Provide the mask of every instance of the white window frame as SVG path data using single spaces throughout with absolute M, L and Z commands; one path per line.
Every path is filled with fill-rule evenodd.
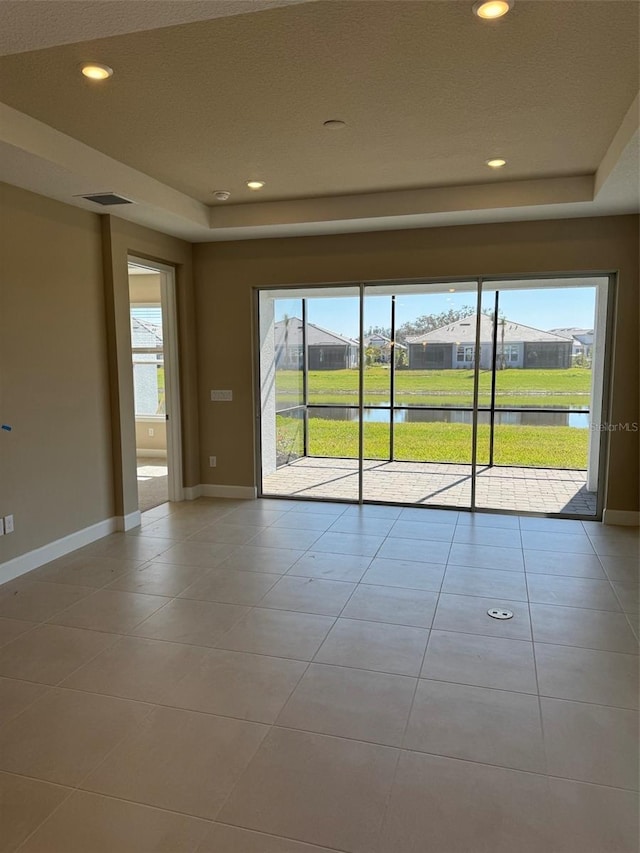
M 474 349 L 475 349 L 473 345 L 457 345 L 457 349 L 456 358 L 457 363 L 473 363 L 474 359 Z M 462 355 L 462 358 L 459 356 Z
M 134 414 L 136 421 L 166 421 L 166 414 L 140 414 L 135 411 L 135 356 L 143 354 L 154 355 L 162 354 L 162 362 L 164 367 L 165 354 L 164 339 L 164 327 L 163 329 L 163 346 L 161 350 L 156 348 L 144 347 L 136 347 L 132 345 L 132 362 L 134 369 Z M 148 307 L 148 303 L 130 302 L 130 309 L 140 308 L 144 308 Z M 161 301 L 156 305 L 162 312 L 162 303 Z M 166 384 L 165 387 L 165 410 L 167 405 L 166 394 Z M 138 364 L 143 363 L 149 364 L 155 362 L 137 362 Z M 156 367 L 158 362 L 156 357 Z
M 503 360 L 505 364 L 509 364 L 514 362 L 518 362 L 519 360 L 520 349 L 518 344 L 508 343 L 503 345 L 501 355 Z

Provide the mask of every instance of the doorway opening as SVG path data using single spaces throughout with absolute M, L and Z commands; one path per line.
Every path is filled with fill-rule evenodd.
M 430 506 L 434 507 L 594 518 L 601 516 L 603 436 L 597 428 L 604 406 L 608 276 L 566 276 L 561 277 L 430 282 L 383 282 L 258 291 L 260 391 L 259 395 L 261 494 L 265 496 Z
M 136 458 L 139 511 L 144 512 L 169 501 L 183 500 L 182 486 L 176 334 L 175 329 L 175 289 L 173 268 L 130 257 L 128 264 L 131 338 L 136 446 Z

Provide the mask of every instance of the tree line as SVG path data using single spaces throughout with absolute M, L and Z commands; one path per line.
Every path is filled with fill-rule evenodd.
M 407 338 L 418 336 L 458 321 L 474 314 L 476 309 L 471 306 L 463 306 L 457 309 L 451 309 L 435 314 L 424 314 L 411 321 L 407 321 L 396 328 L 395 341 L 405 345 Z M 391 339 L 391 327 L 377 326 L 372 325 L 364 332 L 367 337 L 378 334 Z

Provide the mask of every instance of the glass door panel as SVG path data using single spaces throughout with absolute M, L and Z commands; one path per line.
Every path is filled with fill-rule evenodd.
M 394 343 L 392 339 L 393 314 L 395 307 L 395 297 L 383 289 L 366 288 L 363 309 L 363 500 L 389 502 L 394 483 L 391 461 L 393 436 L 391 418 L 394 369 Z
M 359 287 L 262 290 L 259 295 L 261 414 L 262 494 L 304 498 L 359 500 L 359 342 Z
M 304 297 L 306 320 L 306 354 L 308 370 L 308 396 L 307 403 L 308 449 L 306 462 L 310 484 L 308 496 L 355 501 L 359 500 L 359 340 L 360 310 L 359 287 L 310 289 Z
M 296 492 L 303 473 L 286 477 L 283 472 L 295 472 L 299 461 L 306 456 L 305 389 L 303 339 L 303 299 L 287 295 L 286 291 L 262 291 L 259 298 L 261 439 L 262 491 L 269 494 L 287 496 Z
M 437 506 L 471 507 L 471 481 L 475 332 L 477 283 L 464 283 L 366 285 L 364 291 L 365 341 L 366 345 L 364 429 L 367 452 L 363 468 L 363 499 Z M 462 345 L 461 358 L 468 357 L 466 362 L 458 362 L 458 350 Z
M 482 368 L 480 415 L 490 424 L 489 440 L 479 457 L 476 504 L 478 508 L 504 509 L 514 511 L 594 515 L 596 511 L 595 484 L 589 481 L 589 457 L 593 434 L 589 427 L 592 408 L 595 315 L 598 286 L 606 282 L 591 279 L 559 279 L 492 283 L 483 284 L 481 336 Z

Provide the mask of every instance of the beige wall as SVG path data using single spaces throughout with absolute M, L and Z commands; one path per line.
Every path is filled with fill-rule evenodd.
M 257 482 L 254 461 L 254 433 L 252 303 L 252 287 L 417 277 L 530 274 L 552 272 L 619 270 L 611 422 L 638 422 L 638 312 L 638 240 L 639 216 L 478 225 L 380 233 L 203 244 L 194 245 L 194 270 L 196 286 L 200 390 L 201 482 L 228 485 L 253 485 Z M 608 509 L 638 510 L 638 433 L 619 432 L 611 434 L 609 485 L 605 504 Z M 233 403 L 208 403 L 209 389 L 228 388 L 234 391 Z M 217 469 L 205 465 L 209 453 L 217 455 Z
M 191 244 L 108 216 L 89 213 L 7 185 L 0 185 L 0 422 L 12 424 L 13 432 L 0 431 L 0 515 L 14 514 L 16 532 L 0 538 L 0 564 L 101 521 L 133 512 L 137 507 L 136 454 L 130 338 L 127 257 L 129 253 L 176 266 L 182 409 L 184 485 L 199 483 L 195 329 Z
M 0 186 L 0 422 L 12 424 L 13 432 L 0 431 L 0 515 L 15 514 L 15 533 L 0 538 L 0 563 L 114 515 L 104 304 L 99 216 L 5 185 Z
M 136 418 L 135 424 L 136 442 L 136 450 L 137 456 L 145 457 L 145 451 L 151 450 L 163 452 L 166 456 L 167 445 L 166 428 L 166 421 L 157 419 L 146 419 Z M 153 430 L 153 435 L 149 435 L 149 429 Z

